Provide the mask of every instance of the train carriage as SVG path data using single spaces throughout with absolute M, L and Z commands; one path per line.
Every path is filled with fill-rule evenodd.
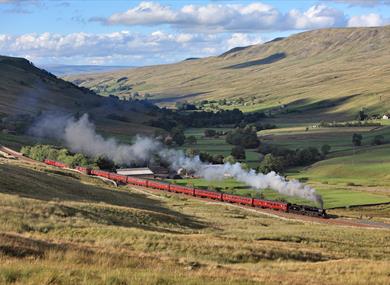
M 109 177 L 111 178 L 109 179 L 116 181 L 116 182 L 120 182 L 126 184 L 127 182 L 127 177 L 123 175 L 121 175 L 114 173 L 110 173 Z
M 126 183 L 140 186 L 148 187 L 148 180 L 142 179 L 131 177 L 127 177 Z
M 110 172 L 108 172 L 100 170 L 93 170 L 95 169 L 91 170 L 91 174 L 97 176 L 105 178 L 110 179 Z
M 246 197 L 235 195 L 227 194 L 223 194 L 222 196 L 222 200 L 231 203 L 236 203 L 240 204 L 253 206 L 253 198 Z
M 183 186 L 172 184 L 170 184 L 170 191 L 176 192 L 177 193 L 181 193 L 194 196 L 195 194 L 195 189 L 190 187 Z
M 154 188 L 156 189 L 165 190 L 169 191 L 170 189 L 170 184 L 166 183 L 159 182 L 150 180 L 148 182 L 148 187 Z
M 287 203 L 272 201 L 265 200 L 259 199 L 253 199 L 253 204 L 255 207 L 268 208 L 276 210 L 286 211 L 287 213 L 288 209 L 288 205 Z
M 85 174 L 90 175 L 91 173 L 91 169 L 86 167 L 78 166 L 76 166 L 75 169 L 80 172 Z
M 203 198 L 207 198 L 219 200 L 222 200 L 222 193 L 215 192 L 206 190 L 199 189 L 195 189 L 194 192 L 195 196 Z

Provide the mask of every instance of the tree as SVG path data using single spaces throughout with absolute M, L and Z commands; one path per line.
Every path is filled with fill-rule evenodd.
M 384 136 L 382 135 L 376 135 L 373 139 L 372 141 L 372 145 L 380 145 L 384 144 L 385 140 L 384 141 Z
M 190 145 L 196 144 L 197 142 L 197 140 L 195 136 L 190 136 L 186 137 L 186 143 Z
M 223 159 L 223 163 L 228 163 L 232 164 L 236 163 L 236 159 L 231 155 L 228 156 Z
M 259 168 L 258 168 L 260 172 L 265 173 L 272 172 L 270 171 L 281 172 L 284 168 L 283 161 L 281 157 L 277 157 L 272 155 L 273 154 L 266 154 L 264 158 L 260 164 Z
M 176 127 L 171 130 L 172 140 L 179 146 L 183 145 L 185 141 L 185 137 L 183 129 Z
M 216 131 L 212 129 L 206 129 L 204 132 L 204 136 L 207 137 L 215 137 L 216 135 Z
M 236 159 L 238 160 L 243 159 L 247 158 L 246 157 L 245 153 L 245 149 L 241 146 L 237 146 L 233 147 L 231 151 L 231 155 Z
M 358 112 L 358 116 L 357 117 L 359 121 L 362 121 L 368 118 L 368 115 L 366 114 L 365 113 L 363 109 Z
M 361 134 L 354 133 L 352 137 L 352 142 L 354 146 L 361 146 L 361 142 L 363 138 Z
M 199 155 L 199 150 L 192 148 L 187 148 L 186 151 L 186 155 L 190 157 L 195 157 L 193 156 Z
M 213 158 L 213 163 L 216 164 L 223 164 L 224 162 L 224 156 L 220 154 L 216 154 L 218 155 L 214 155 Z
M 115 169 L 115 165 L 114 162 L 105 157 L 101 156 L 100 155 L 97 159 L 96 157 L 95 164 L 100 168 L 98 169 L 111 170 Z
M 331 146 L 327 144 L 324 144 L 323 146 L 322 144 L 321 151 L 323 155 L 324 156 L 325 156 L 330 152 L 331 148 Z

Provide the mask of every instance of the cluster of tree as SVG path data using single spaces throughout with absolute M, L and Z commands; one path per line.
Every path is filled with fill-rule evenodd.
M 220 164 L 224 163 L 224 156 L 220 154 L 213 155 L 206 152 L 200 152 L 199 150 L 192 148 L 188 148 L 186 151 L 186 155 L 190 157 L 199 156 L 200 160 L 203 162 L 214 164 Z
M 87 157 L 80 153 L 71 153 L 68 149 L 64 148 L 59 148 L 55 146 L 38 144 L 33 146 L 26 146 L 22 147 L 21 152 L 26 156 L 39 161 L 43 161 L 47 159 L 58 161 L 66 164 L 71 167 L 80 166 L 96 168 L 107 170 L 114 170 L 115 166 L 114 162 L 107 158 L 102 156 L 92 159 Z
M 259 171 L 265 173 L 272 171 L 280 172 L 284 171 L 287 167 L 301 166 L 305 166 L 322 159 L 330 152 L 331 148 L 329 145 L 324 145 L 321 147 L 321 151 L 314 147 L 300 148 L 293 150 L 281 148 L 265 144 L 261 144 L 258 150 L 264 157 L 260 164 L 258 168 Z
M 182 102 L 176 102 L 175 106 L 177 110 L 186 111 L 197 110 L 197 108 L 195 104 L 187 103 L 189 102 L 186 101 Z
M 70 153 L 67 149 L 63 148 L 58 148 L 54 146 L 50 145 L 41 145 L 39 144 L 34 146 L 26 146 L 22 147 L 21 151 L 24 155 L 29 157 L 35 160 L 42 161 L 46 159 L 54 160 L 62 162 L 74 167 L 78 165 L 81 166 L 87 166 L 93 164 L 93 161 L 91 161 L 85 156 L 79 153 Z
M 363 136 L 360 134 L 354 133 L 352 136 L 352 144 L 355 146 L 361 146 L 362 144 Z M 372 139 L 371 144 L 372 145 L 381 145 L 386 143 L 386 141 L 383 135 L 377 135 Z
M 215 112 L 208 112 L 204 111 L 194 112 L 179 112 L 173 113 L 173 119 L 177 122 L 179 122 L 186 127 L 202 127 L 217 126 L 229 124 L 234 124 L 241 121 L 244 117 L 244 115 L 241 111 L 237 109 L 231 110 L 222 110 Z
M 218 131 L 211 129 L 206 129 L 204 132 L 204 136 L 209 138 L 218 137 L 226 134 L 226 132 L 222 131 Z
M 259 146 L 260 142 L 257 136 L 257 131 L 255 127 L 251 126 L 247 126 L 244 128 L 237 128 L 229 132 L 228 133 L 226 137 L 226 142 L 230 144 L 238 146 L 242 146 L 244 148 L 255 148 Z

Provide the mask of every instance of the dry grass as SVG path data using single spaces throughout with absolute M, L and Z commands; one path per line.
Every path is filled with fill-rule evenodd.
M 0 283 L 7 284 L 210 284 L 302 284 L 306 283 L 325 284 L 386 284 L 388 279 L 389 245 L 389 230 L 372 230 L 308 224 L 297 221 L 285 221 L 240 209 L 163 193 L 152 196 L 142 194 L 129 188 L 112 188 L 90 178 L 60 171 L 52 172 L 50 167 L 37 165 L 27 167 L 16 161 L 0 160 Z
M 303 111 L 291 114 L 295 121 L 313 121 L 351 118 L 362 107 L 380 111 L 387 111 L 390 102 L 388 82 L 390 77 L 389 66 L 390 26 L 376 28 L 332 29 L 312 31 L 295 35 L 283 40 L 261 45 L 256 45 L 243 50 L 220 57 L 211 57 L 198 60 L 181 62 L 176 64 L 155 66 L 88 75 L 80 75 L 66 78 L 72 80 L 78 79 L 82 86 L 91 87 L 105 87 L 112 93 L 111 89 L 118 86 L 117 79 L 127 77 L 128 81 L 121 81 L 120 85 L 132 85 L 132 91 L 147 92 L 166 103 L 182 100 L 216 99 L 241 97 L 246 98 L 256 97 L 255 105 L 237 107 L 248 111 L 265 109 L 283 104 L 291 111 Z M 244 68 L 232 68 L 232 66 L 261 59 L 281 52 L 286 53 L 286 57 L 271 64 L 263 64 L 249 65 Z M 124 92 L 120 95 L 130 94 Z

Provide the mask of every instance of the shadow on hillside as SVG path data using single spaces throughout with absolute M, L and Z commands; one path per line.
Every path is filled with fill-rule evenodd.
M 222 69 L 239 69 L 248 67 L 253 66 L 270 64 L 274 63 L 283 59 L 286 58 L 286 53 L 282 52 L 280 53 L 276 53 L 262 59 L 250 61 L 225 67 Z
M 316 110 L 332 108 L 345 103 L 350 100 L 362 94 L 355 94 L 347 96 L 346 96 L 334 99 L 326 99 L 314 102 L 310 101 L 306 99 L 300 99 L 289 103 L 285 106 L 286 112 L 290 113 L 297 112 L 295 113 L 300 113 L 308 111 L 314 111 Z
M 63 175 L 53 174 L 47 174 L 16 166 L 15 165 L 0 165 L 0 193 L 16 195 L 26 198 L 30 198 L 45 201 L 66 201 L 90 203 L 95 203 L 95 205 L 58 205 L 57 207 L 64 216 L 81 216 L 92 220 L 98 223 L 117 225 L 127 227 L 138 227 L 150 230 L 174 232 L 174 230 L 166 229 L 175 226 L 180 228 L 195 229 L 201 229 L 207 225 L 202 222 L 198 221 L 192 217 L 176 211 L 167 208 L 161 201 L 149 198 L 144 195 L 122 191 L 111 190 L 90 185 L 82 184 L 74 175 L 67 177 Z M 122 206 L 126 209 L 104 207 L 104 206 Z M 144 211 L 133 211 L 138 209 Z

